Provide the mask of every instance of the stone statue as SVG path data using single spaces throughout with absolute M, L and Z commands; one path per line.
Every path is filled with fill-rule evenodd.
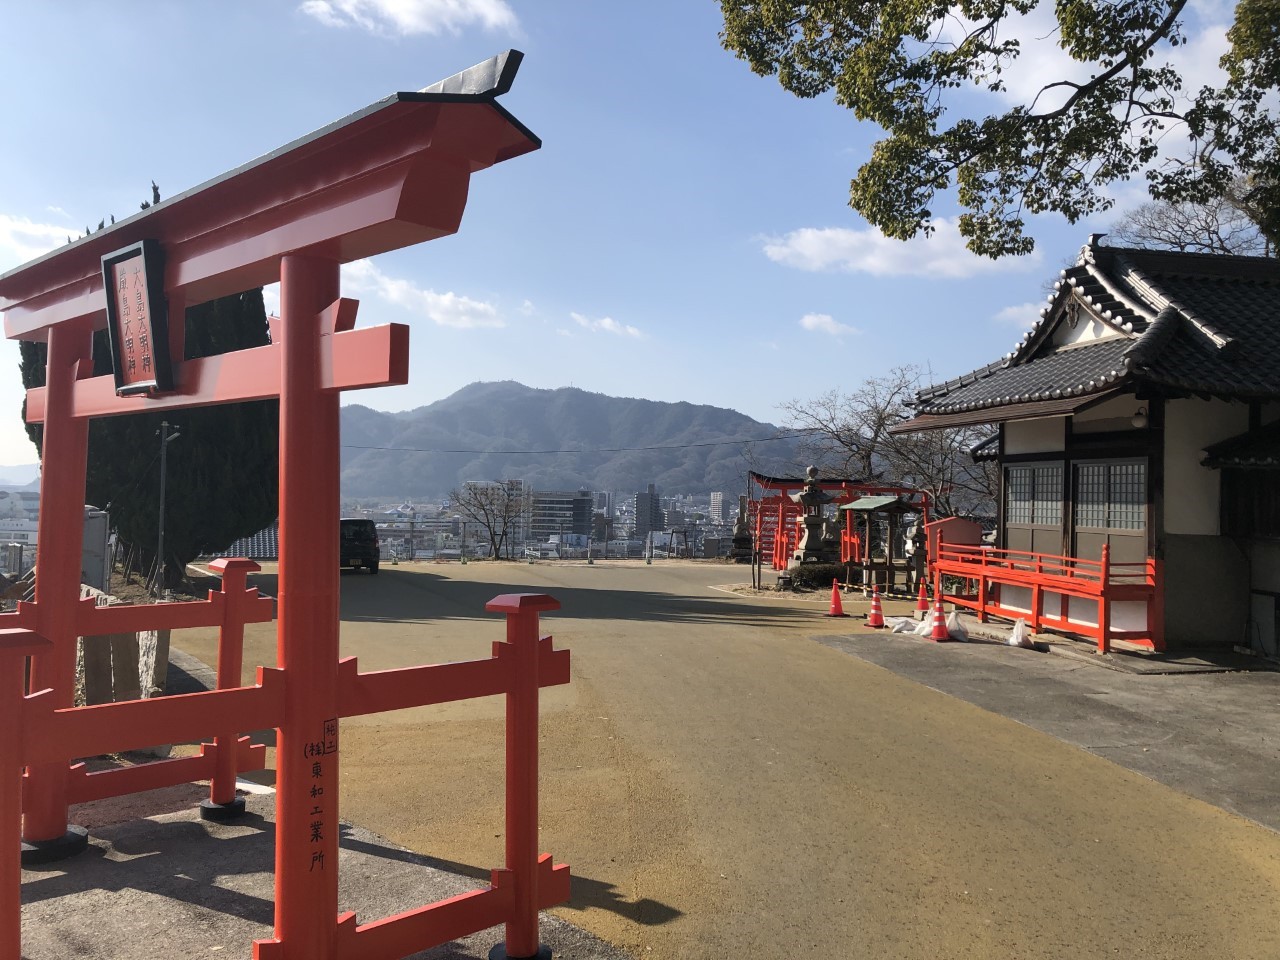
M 806 482 L 801 492 L 790 495 L 790 500 L 803 508 L 802 520 L 804 525 L 804 532 L 792 558 L 792 564 L 825 560 L 826 556 L 823 546 L 824 507 L 836 498 L 820 489 L 817 479 L 817 467 L 811 465 L 806 472 Z

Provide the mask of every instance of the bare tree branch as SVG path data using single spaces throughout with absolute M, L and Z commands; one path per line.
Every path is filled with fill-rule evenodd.
M 998 473 L 994 464 L 973 462 L 969 451 L 990 434 L 989 428 L 973 427 L 900 435 L 890 434 L 890 429 L 911 415 L 909 404 L 923 381 L 919 367 L 904 366 L 867 381 L 847 395 L 833 390 L 810 401 L 795 400 L 783 405 L 785 428 L 813 431 L 801 448 L 824 473 L 872 483 L 909 486 L 928 491 L 939 515 L 993 515 L 998 488 Z

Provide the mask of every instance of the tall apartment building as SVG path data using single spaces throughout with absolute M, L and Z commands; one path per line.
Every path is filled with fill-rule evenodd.
M 725 496 L 723 492 L 715 491 L 710 494 L 709 516 L 709 520 L 716 523 L 722 523 L 725 519 Z
M 635 497 L 635 531 L 634 535 L 636 539 L 643 539 L 651 532 L 664 530 L 666 526 L 664 515 L 656 489 L 655 484 L 648 484 L 646 492 L 638 492 Z
M 535 491 L 530 496 L 528 539 L 537 542 L 546 542 L 553 536 L 561 534 L 574 534 L 590 537 L 595 498 L 590 491 Z

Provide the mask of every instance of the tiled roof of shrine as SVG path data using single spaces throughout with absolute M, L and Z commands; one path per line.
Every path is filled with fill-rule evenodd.
M 921 391 L 917 397 L 918 428 L 946 425 L 941 420 L 963 413 L 970 422 L 982 410 L 991 410 L 993 420 L 1016 418 L 1018 405 L 1079 398 L 1081 403 L 1124 388 L 1160 395 L 1255 399 L 1280 397 L 1280 261 L 1275 259 L 1107 247 L 1091 237 L 1075 265 L 1063 271 L 1037 325 L 1002 359 L 958 378 Z M 1080 342 L 1063 344 L 1053 334 L 1065 323 L 1074 326 L 1084 317 L 1101 332 Z M 912 429 L 910 422 L 897 429 Z

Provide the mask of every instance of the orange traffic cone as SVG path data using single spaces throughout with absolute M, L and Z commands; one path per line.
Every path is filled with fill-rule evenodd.
M 833 578 L 831 602 L 829 611 L 826 616 L 833 617 L 845 617 L 848 615 L 844 613 L 838 584 L 838 580 Z
M 928 611 L 929 607 L 927 598 L 926 585 L 923 577 L 921 577 L 919 585 L 918 598 L 916 608 L 919 611 Z
M 951 639 L 946 624 L 945 616 L 943 610 L 941 598 L 940 597 L 935 600 L 931 633 L 929 638 L 934 641 L 948 641 Z
M 878 589 L 878 585 L 873 585 L 870 609 L 867 618 L 867 626 L 874 628 L 883 628 L 885 625 L 881 604 L 880 595 Z

